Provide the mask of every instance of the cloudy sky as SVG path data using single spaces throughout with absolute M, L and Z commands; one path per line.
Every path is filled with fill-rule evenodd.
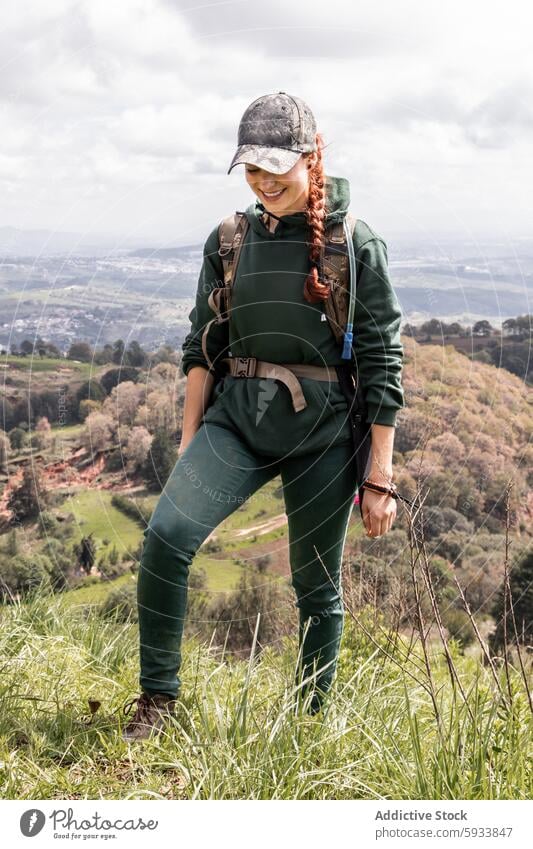
M 526 2 L 403 0 L 292 0 L 214 0 L 208 3 L 179 0 L 55 0 L 22 4 L 4 0 L 0 36 L 0 132 L 1 226 L 108 235 L 114 239 L 171 245 L 202 241 L 219 219 L 254 200 L 240 166 L 226 175 L 236 144 L 238 122 L 246 106 L 259 95 L 284 90 L 309 102 L 326 142 L 326 173 L 347 177 L 351 183 L 352 211 L 387 238 L 402 233 L 419 237 L 496 235 L 508 240 L 532 235 L 531 190 L 533 183 L 533 70 L 531 28 Z

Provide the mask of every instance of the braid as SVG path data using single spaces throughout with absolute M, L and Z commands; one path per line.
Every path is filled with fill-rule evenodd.
M 308 302 L 314 303 L 328 298 L 330 291 L 330 285 L 319 280 L 319 272 L 321 252 L 324 241 L 325 219 L 326 215 L 325 202 L 325 177 L 322 157 L 323 137 L 317 133 L 317 142 L 316 161 L 309 171 L 309 182 L 308 201 L 306 211 L 307 220 L 311 231 L 310 250 L 309 257 L 313 267 L 307 277 L 304 286 L 304 297 Z

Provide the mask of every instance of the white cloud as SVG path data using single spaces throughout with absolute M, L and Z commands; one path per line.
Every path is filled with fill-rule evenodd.
M 69 230 L 108 229 L 113 236 L 133 232 L 173 242 L 204 238 L 221 216 L 254 200 L 238 167 L 229 178 L 226 172 L 235 149 L 238 123 L 246 106 L 260 94 L 280 90 L 300 95 L 311 105 L 328 145 L 325 170 L 351 179 L 353 212 L 386 233 L 403 222 L 414 228 L 494 228 L 501 221 L 524 230 L 527 214 L 523 186 L 533 180 L 530 156 L 533 75 L 526 5 L 515 0 L 506 3 L 482 2 L 436 4 L 413 0 L 372 4 L 343 0 L 258 3 L 251 0 L 230 0 L 193 5 L 192 0 L 50 0 L 45 5 L 4 3 L 0 48 L 2 72 L 0 76 L 0 188 L 4 200 L 1 224 L 27 228 L 62 227 L 67 220 Z

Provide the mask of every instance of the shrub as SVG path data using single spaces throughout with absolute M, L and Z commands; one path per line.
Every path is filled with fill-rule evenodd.
M 55 536 L 59 528 L 59 524 L 51 512 L 44 510 L 38 516 L 39 535 L 43 538 L 51 536 Z
M 252 646 L 258 613 L 261 614 L 259 622 L 257 647 L 259 651 L 268 644 L 294 632 L 296 617 L 289 585 L 267 577 L 258 569 L 244 571 L 236 589 L 228 593 L 223 594 L 210 605 L 207 611 L 207 631 L 206 636 L 210 637 L 214 629 L 217 642 L 238 656 L 240 653 L 248 654 Z
M 3 557 L 0 561 L 0 592 L 5 600 L 9 600 L 13 597 L 23 596 L 37 587 L 50 587 L 50 581 L 49 574 L 52 569 L 52 565 L 49 559 L 44 555 L 39 554 L 25 555 L 20 554 L 10 558 Z
M 48 503 L 48 494 L 43 483 L 40 468 L 36 465 L 26 465 L 23 471 L 23 478 L 19 486 L 12 490 L 9 497 L 7 505 L 8 509 L 13 512 L 13 522 L 38 516 L 40 512 Z
M 530 645 L 533 639 L 533 547 L 530 547 L 516 556 L 510 566 L 509 582 L 511 591 L 512 603 L 518 636 L 518 640 L 525 645 Z M 493 608 L 492 613 L 496 621 L 496 628 L 489 640 L 491 651 L 498 652 L 504 647 L 504 626 L 505 588 L 503 580 L 501 588 Z M 511 600 L 507 597 L 507 640 L 509 644 L 516 642 L 514 632 L 513 617 L 510 610 Z
M 138 618 L 137 613 L 137 589 L 136 584 L 131 583 L 111 591 L 100 607 L 100 612 L 102 616 L 124 623 L 129 621 L 136 622 Z
M 148 524 L 152 511 L 143 500 L 135 500 L 120 493 L 114 493 L 111 500 L 112 505 L 130 518 L 138 522 L 144 529 Z
M 112 563 L 110 559 L 106 556 L 101 558 L 98 564 L 98 570 L 100 573 L 102 578 L 106 580 L 112 580 L 124 574 L 126 569 L 120 562 Z
M 27 439 L 27 435 L 25 431 L 20 427 L 14 427 L 8 434 L 10 441 L 11 447 L 14 451 L 18 451 L 22 449 L 26 443 Z
M 475 631 L 468 615 L 465 610 L 454 608 L 444 608 L 442 615 L 443 623 L 447 630 L 450 638 L 454 638 L 463 648 L 472 643 L 476 638 Z
M 201 547 L 202 552 L 206 553 L 211 554 L 217 553 L 222 551 L 222 545 L 215 540 L 211 539 L 204 542 Z

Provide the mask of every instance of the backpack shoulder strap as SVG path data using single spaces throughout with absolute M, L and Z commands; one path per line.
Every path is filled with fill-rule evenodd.
M 337 221 L 326 229 L 322 263 L 324 277 L 330 284 L 330 294 L 324 303 L 324 310 L 326 314 L 332 331 L 338 343 L 342 345 L 347 322 L 351 282 L 348 255 L 343 221 Z M 345 215 L 349 231 L 353 237 L 357 219 L 349 212 Z M 356 286 L 356 280 L 352 284 Z
M 237 211 L 232 215 L 227 217 L 220 222 L 218 231 L 219 239 L 219 246 L 218 253 L 222 260 L 224 279 L 221 284 L 211 291 L 208 298 L 208 305 L 216 315 L 205 327 L 202 336 L 202 350 L 211 370 L 215 369 L 207 351 L 207 334 L 213 322 L 220 324 L 229 320 L 231 308 L 231 293 L 236 269 L 239 261 L 241 249 L 249 226 L 248 220 L 245 213 Z
M 224 272 L 224 286 L 229 286 L 230 290 L 233 283 L 236 269 L 239 261 L 241 248 L 245 238 L 249 225 L 248 219 L 245 213 L 237 211 L 232 215 L 222 220 L 219 226 L 219 248 L 218 252 L 222 260 Z

